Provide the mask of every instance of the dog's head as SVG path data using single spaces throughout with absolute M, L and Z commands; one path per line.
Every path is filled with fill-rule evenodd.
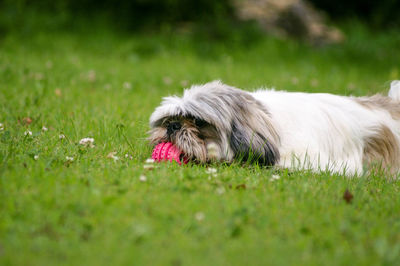
M 148 139 L 153 145 L 163 142 L 172 142 L 190 159 L 200 162 L 219 161 L 231 162 L 234 158 L 255 161 L 263 165 L 274 165 L 279 159 L 279 153 L 277 147 L 279 140 L 278 136 L 271 122 L 271 118 L 266 108 L 249 93 L 223 84 L 219 80 L 199 86 L 193 86 L 185 91 L 182 97 L 173 96 L 164 98 L 162 103 L 150 117 L 150 135 Z

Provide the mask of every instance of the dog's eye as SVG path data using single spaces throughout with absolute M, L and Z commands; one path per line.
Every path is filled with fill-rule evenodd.
M 168 127 L 172 129 L 173 130 L 179 130 L 181 127 L 181 123 L 177 121 L 173 122 L 171 122 Z
M 180 122 L 178 121 L 172 121 L 168 123 L 167 128 L 167 134 L 170 135 L 179 130 L 180 130 L 182 126 Z
M 198 119 L 196 117 L 195 122 L 196 127 L 199 127 L 200 128 L 205 126 L 206 124 L 206 122 L 204 120 Z

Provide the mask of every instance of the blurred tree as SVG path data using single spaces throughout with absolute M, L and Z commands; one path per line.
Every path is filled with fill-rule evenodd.
M 49 14 L 46 26 L 56 28 L 60 25 L 67 27 L 72 25 L 80 19 L 90 19 L 104 16 L 120 27 L 129 29 L 156 28 L 163 28 L 172 25 L 195 25 L 217 35 L 226 32 L 230 33 L 231 29 L 237 27 L 236 20 L 237 11 L 234 4 L 243 0 L 199 0 L 193 1 L 185 0 L 74 0 L 0 0 L 0 32 L 12 27 L 28 27 L 25 22 L 44 13 Z M 351 1 L 345 0 L 330 1 L 326 0 L 309 0 L 312 4 L 328 13 L 331 17 L 339 19 L 351 17 L 358 17 L 376 26 L 400 25 L 400 1 L 394 0 L 383 0 L 379 1 L 369 0 L 355 0 Z M 43 24 L 43 19 L 39 17 L 38 21 Z M 286 17 L 281 20 L 285 26 Z
M 339 0 L 334 1 L 328 0 L 310 0 L 316 7 L 326 12 L 332 19 L 355 18 L 360 19 L 375 27 L 400 26 L 400 1 L 396 0 L 382 0 L 378 1 L 374 0 L 351 0 L 353 1 Z
M 306 0 L 232 0 L 236 8 L 237 16 L 241 19 L 246 20 L 251 19 L 256 20 L 265 31 L 271 34 L 282 37 L 292 37 L 306 41 L 314 45 L 322 45 L 340 42 L 344 40 L 344 35 L 340 30 L 332 26 L 328 26 L 326 22 L 326 18 Z
M 210 21 L 216 18 L 227 18 L 232 16 L 230 1 L 222 0 L 198 0 L 194 1 L 184 0 L 122 0 L 118 1 L 108 0 L 40 0 L 33 1 L 27 0 L 0 0 L 0 7 L 3 12 L 7 12 L 15 15 L 24 11 L 29 10 L 52 12 L 56 15 L 61 14 L 69 14 L 73 16 L 90 16 L 98 14 L 111 16 L 117 23 L 123 23 L 130 27 L 139 27 L 145 25 L 156 26 L 165 23 L 171 23 L 189 21 L 199 22 L 200 21 Z

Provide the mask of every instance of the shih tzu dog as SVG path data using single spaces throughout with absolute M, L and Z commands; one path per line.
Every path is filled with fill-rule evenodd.
M 393 81 L 388 96 L 376 95 L 369 97 L 348 97 L 322 93 L 296 93 L 263 89 L 252 92 L 244 91 L 224 84 L 219 81 L 215 81 L 202 85 L 197 85 L 185 90 L 182 97 L 174 96 L 164 98 L 161 104 L 150 117 L 150 141 L 153 145 L 163 142 L 171 142 L 191 160 L 204 163 L 212 161 L 231 162 L 235 160 L 245 160 L 268 166 L 277 166 L 292 169 L 305 169 L 317 171 L 329 171 L 349 175 L 361 174 L 365 170 L 377 164 L 393 173 L 398 173 L 400 169 L 400 81 Z

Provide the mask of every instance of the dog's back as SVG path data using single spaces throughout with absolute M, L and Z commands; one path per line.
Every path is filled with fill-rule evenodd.
M 348 174 L 356 173 L 360 174 L 365 166 L 369 167 L 376 164 L 380 164 L 386 168 L 390 168 L 391 172 L 398 172 L 400 168 L 400 81 L 393 81 L 388 96 L 376 95 L 369 97 L 347 97 L 324 93 L 318 93 L 314 94 L 268 90 L 254 92 L 254 97 L 263 102 L 270 112 L 281 139 L 280 153 L 281 157 L 279 164 L 285 167 L 306 168 L 329 170 L 339 172 L 344 168 Z

